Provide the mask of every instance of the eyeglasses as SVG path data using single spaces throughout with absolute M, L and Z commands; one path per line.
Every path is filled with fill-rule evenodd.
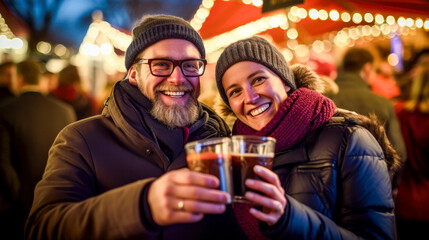
M 179 66 L 184 76 L 191 77 L 195 77 L 203 75 L 207 61 L 204 59 L 187 59 L 183 60 L 161 59 L 145 59 L 141 58 L 136 60 L 133 64 L 148 64 L 150 69 L 151 75 L 161 77 L 166 77 L 170 76 L 173 72 L 175 67 Z

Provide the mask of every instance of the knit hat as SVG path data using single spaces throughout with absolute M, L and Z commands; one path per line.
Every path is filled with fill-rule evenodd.
M 205 58 L 205 48 L 201 37 L 187 21 L 179 17 L 168 15 L 150 15 L 143 17 L 139 24 L 132 30 L 133 40 L 126 51 L 125 60 L 125 65 L 128 70 L 133 64 L 137 55 L 151 45 L 161 40 L 168 39 L 183 39 L 192 42 L 198 49 L 203 59 Z
M 225 103 L 230 107 L 225 91 L 222 84 L 222 79 L 224 74 L 227 70 L 229 68 L 236 63 L 244 61 L 252 61 L 264 65 L 281 78 L 284 82 L 287 85 L 291 88 L 290 93 L 296 90 L 296 85 L 293 72 L 289 68 L 285 59 L 278 49 L 263 38 L 255 36 L 246 39 L 240 40 L 226 47 L 218 60 L 216 66 L 216 82 L 220 95 Z

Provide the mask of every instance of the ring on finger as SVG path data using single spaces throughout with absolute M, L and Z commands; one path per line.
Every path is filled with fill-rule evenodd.
M 184 211 L 184 201 L 180 200 L 177 205 L 178 210 L 180 211 Z

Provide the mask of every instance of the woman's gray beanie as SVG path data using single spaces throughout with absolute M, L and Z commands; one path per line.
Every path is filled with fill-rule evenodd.
M 273 45 L 263 38 L 256 36 L 254 36 L 249 38 L 237 41 L 238 42 L 233 43 L 224 49 L 217 62 L 216 67 L 216 82 L 220 95 L 225 103 L 230 107 L 227 96 L 222 84 L 222 78 L 227 69 L 236 63 L 244 61 L 252 61 L 263 65 L 267 67 L 281 78 L 285 83 L 285 84 L 291 88 L 290 93 L 296 90 L 296 85 L 293 72 L 291 70 L 288 66 L 283 54 Z

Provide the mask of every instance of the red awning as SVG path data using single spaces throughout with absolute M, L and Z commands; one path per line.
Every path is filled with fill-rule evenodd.
M 424 20 L 429 18 L 429 1 L 421 0 L 350 0 L 346 1 L 340 0 L 333 0 L 329 1 L 323 0 L 305 0 L 304 4 L 300 4 L 295 6 L 309 10 L 313 8 L 319 10 L 323 9 L 327 11 L 334 9 L 340 12 L 346 11 L 352 14 L 358 12 L 362 14 L 369 13 L 375 14 L 379 13 L 385 16 L 391 15 L 396 19 L 401 16 L 407 18 L 415 18 L 419 17 Z M 241 26 L 245 24 L 267 16 L 273 15 L 286 11 L 283 9 L 277 10 L 272 12 L 262 13 L 262 8 L 251 5 L 247 5 L 238 0 L 236 1 L 226 1 L 216 0 L 208 15 L 200 30 L 203 39 L 208 39 Z M 308 17 L 295 24 L 299 32 L 300 36 L 304 38 L 316 38 L 321 34 L 351 26 L 356 26 L 353 22 L 346 23 L 342 21 L 323 20 L 313 20 Z M 267 31 L 273 38 L 277 42 L 283 42 L 285 37 L 284 29 L 276 28 Z

